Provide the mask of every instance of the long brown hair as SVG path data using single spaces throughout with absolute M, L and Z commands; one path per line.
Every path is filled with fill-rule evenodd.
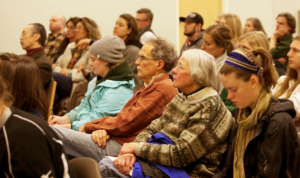
M 273 95 L 277 98 L 284 94 L 286 91 L 287 93 L 285 100 L 286 99 L 290 97 L 292 93 L 300 83 L 300 80 L 298 80 L 298 74 L 296 70 L 289 67 L 288 66 L 287 74 L 286 72 L 286 77 L 282 83 L 278 85 L 280 86 L 280 87 L 278 92 Z M 300 41 L 300 34 L 293 39 L 293 41 L 296 40 Z M 289 89 L 289 83 L 290 81 L 294 81 L 294 82 L 293 86 Z
M 8 107 L 11 106 L 13 98 L 12 100 L 12 98 L 11 94 L 8 92 L 6 84 L 2 78 L 2 75 L 0 75 L 0 102 L 1 106 L 3 104 Z M 2 71 L 2 66 L 1 62 L 2 63 L 0 60 L 0 72 L 2 73 L 3 69 Z
M 101 36 L 100 32 L 98 28 L 98 26 L 95 21 L 89 18 L 85 17 L 81 18 L 79 18 L 78 22 L 82 22 L 83 25 L 87 32 L 87 38 L 92 39 L 93 39 L 97 40 L 101 38 Z
M 248 20 L 252 22 L 254 27 L 256 30 L 256 31 L 260 31 L 263 32 L 267 37 L 267 35 L 260 20 L 258 18 L 252 17 L 250 18 L 249 18 L 245 21 L 249 21 Z
M 131 33 L 129 34 L 125 40 L 125 44 L 127 45 L 130 41 L 137 38 L 139 34 L 135 18 L 132 15 L 128 14 L 121 14 L 119 17 L 123 18 L 127 23 L 127 28 L 130 29 L 131 29 Z
M 8 72 L 11 74 L 6 76 L 10 77 L 6 79 L 6 82 L 10 88 L 10 92 L 14 99 L 13 104 L 15 107 L 25 111 L 29 111 L 34 108 L 37 108 L 44 119 L 47 119 L 48 110 L 48 106 L 47 97 L 42 84 L 38 67 L 35 62 L 31 59 L 27 57 L 23 56 L 18 56 L 14 54 L 8 53 L 2 53 L 0 56 L 3 66 L 2 74 Z
M 222 24 L 214 24 L 216 25 L 212 25 L 205 29 L 204 33 L 209 35 L 211 36 L 218 47 L 223 47 L 227 54 L 228 55 L 234 50 L 234 46 L 232 42 L 232 37 L 230 29 L 226 26 Z

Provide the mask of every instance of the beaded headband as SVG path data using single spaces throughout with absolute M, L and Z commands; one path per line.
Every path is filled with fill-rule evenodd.
M 255 62 L 249 53 L 247 52 L 242 48 L 238 48 L 230 53 L 227 58 L 225 62 L 225 64 L 227 64 L 239 69 L 249 72 L 256 75 L 261 76 L 263 71 L 263 68 L 255 65 Z

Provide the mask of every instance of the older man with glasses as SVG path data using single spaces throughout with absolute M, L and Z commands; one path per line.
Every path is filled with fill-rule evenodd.
M 79 128 L 79 132 L 64 128 L 54 127 L 53 128 L 62 140 L 64 144 L 67 155 L 74 157 L 90 157 L 98 161 L 102 160 L 106 156 L 118 156 L 122 145 L 129 142 L 133 141 L 137 135 L 141 132 L 155 119 L 161 116 L 164 109 L 178 92 L 176 88 L 173 87 L 172 82 L 169 78 L 168 73 L 175 65 L 177 58 L 176 53 L 173 46 L 162 39 L 158 38 L 159 39 L 152 39 L 144 45 L 139 53 L 139 57 L 136 62 L 138 75 L 144 82 L 144 86 L 138 91 L 134 95 L 126 104 L 118 115 L 114 117 L 108 116 L 87 123 Z M 62 123 L 65 121 L 59 119 L 50 121 L 50 124 L 58 123 Z

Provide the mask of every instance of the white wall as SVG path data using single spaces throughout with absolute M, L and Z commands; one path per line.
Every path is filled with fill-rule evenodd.
M 179 43 L 178 34 L 178 0 L 100 0 L 25 0 L 27 1 L 21 0 L 0 0 L 1 5 L 0 18 L 0 22 L 1 26 L 0 31 L 0 52 L 12 52 L 18 54 L 23 54 L 26 52 L 20 47 L 19 38 L 24 27 L 28 24 L 38 22 L 44 25 L 49 34 L 49 20 L 52 15 L 57 13 L 62 14 L 67 18 L 74 16 L 83 17 L 85 16 L 95 20 L 100 28 L 101 35 L 104 36 L 112 33 L 115 22 L 120 14 L 124 13 L 128 13 L 135 16 L 137 10 L 144 7 L 150 8 L 154 14 L 154 19 L 152 24 L 152 28 L 156 35 L 160 36 L 172 43 L 177 47 Z
M 244 0 L 223 0 L 223 12 L 226 13 L 233 13 L 237 14 L 240 18 L 242 22 L 243 28 L 244 26 L 247 18 L 252 17 L 254 17 L 259 18 L 262 23 L 265 30 L 269 38 L 273 33 L 274 33 L 276 24 L 276 18 L 279 13 L 284 12 L 288 12 L 295 16 L 295 17 L 298 23 L 298 10 L 300 7 L 300 0 Z M 296 30 L 298 30 L 297 27 Z M 298 32 L 295 33 L 298 34 Z

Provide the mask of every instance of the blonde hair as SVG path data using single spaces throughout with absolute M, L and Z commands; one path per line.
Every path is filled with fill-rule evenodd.
M 278 92 L 273 95 L 277 98 L 284 94 L 286 91 L 287 93 L 286 98 L 284 99 L 288 99 L 291 95 L 292 93 L 300 83 L 300 80 L 298 80 L 298 72 L 294 69 L 293 69 L 288 66 L 287 73 L 286 72 L 286 77 L 283 82 L 284 83 L 279 84 L 280 87 Z M 293 86 L 289 89 L 289 82 L 292 80 L 294 80 L 294 82 Z M 293 41 L 295 40 L 300 41 L 300 34 L 293 39 Z
M 239 38 L 239 37 L 243 35 L 243 30 L 240 18 L 235 14 L 231 13 L 227 13 L 223 14 L 222 17 L 220 17 L 225 19 L 225 25 L 230 29 L 232 36 L 232 40 L 233 44 L 236 44 L 238 42 Z
M 259 48 L 263 48 L 268 51 L 269 51 L 269 43 L 267 37 L 263 32 L 259 31 L 252 31 L 254 32 L 249 32 L 243 35 L 239 38 L 239 42 L 240 41 L 246 38 L 251 46 L 256 49 Z

